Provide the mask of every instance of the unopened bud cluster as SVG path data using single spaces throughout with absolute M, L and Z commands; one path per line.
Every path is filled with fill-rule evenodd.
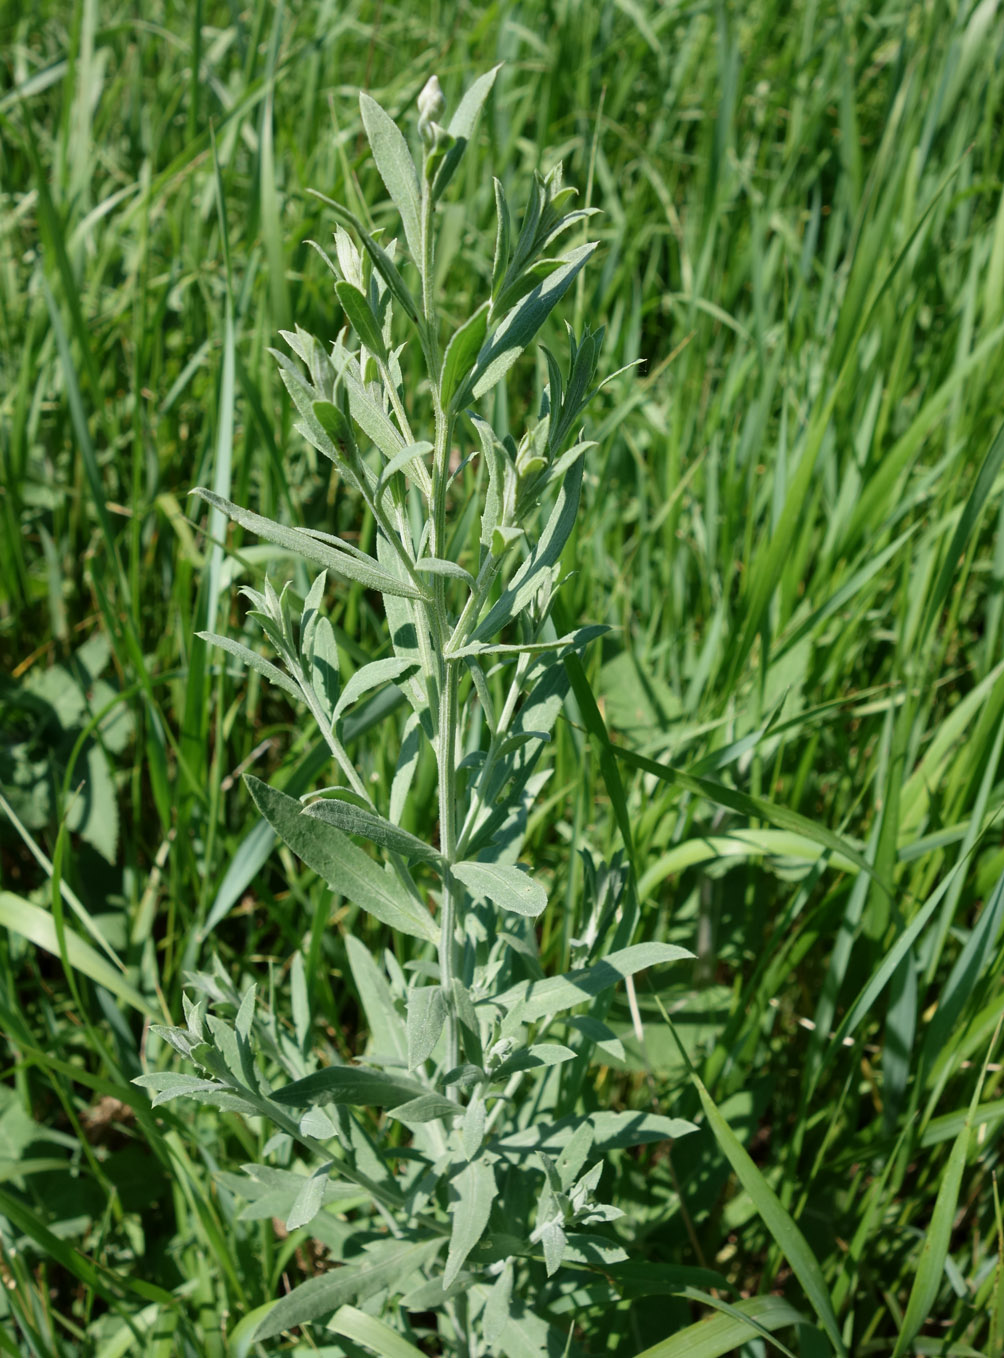
M 418 131 L 421 138 L 429 149 L 435 148 L 445 134 L 444 130 L 437 121 L 445 111 L 446 103 L 437 75 L 429 78 L 418 97 L 418 108 L 419 112 Z

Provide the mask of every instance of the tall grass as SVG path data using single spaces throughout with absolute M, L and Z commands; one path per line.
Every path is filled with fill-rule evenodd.
M 309 1022 L 320 1040 L 353 1054 L 361 1025 L 342 938 L 386 939 L 331 894 L 260 828 L 237 771 L 306 791 L 324 764 L 284 700 L 206 653 L 194 632 L 243 626 L 222 611 L 233 581 L 257 582 L 271 549 L 235 538 L 235 565 L 184 498 L 193 484 L 310 527 L 353 531 L 360 513 L 299 437 L 266 350 L 291 317 L 321 335 L 338 325 L 324 268 L 303 242 L 332 228 L 309 186 L 363 211 L 380 197 L 357 132 L 355 89 L 369 88 L 396 114 L 436 71 L 451 101 L 476 72 L 504 59 L 494 100 L 456 186 L 474 219 L 493 230 L 488 162 L 534 167 L 540 145 L 602 213 L 598 261 L 575 297 L 575 319 L 605 320 L 607 370 L 634 363 L 593 409 L 603 456 L 586 469 L 583 513 L 565 559 L 564 621 L 611 623 L 555 728 L 555 773 L 528 833 L 565 909 L 543 917 L 542 956 L 561 968 L 582 921 L 590 871 L 580 850 L 630 862 L 646 936 L 690 946 L 699 956 L 685 983 L 616 1000 L 608 1019 L 619 1035 L 596 1095 L 612 1107 L 673 1108 L 701 1124 L 700 1134 L 614 1162 L 633 1264 L 616 1277 L 582 1274 L 572 1351 L 597 1354 L 766 1353 L 771 1334 L 792 1352 L 998 1354 L 1004 1344 L 1004 1233 L 995 1181 L 1004 1108 L 996 1030 L 1001 1008 L 1004 517 L 1000 391 L 1004 343 L 1004 28 L 996 5 L 574 3 L 486 6 L 303 5 L 146 7 L 80 0 L 74 5 L 0 6 L 4 59 L 0 112 L 0 793 L 0 1025 L 7 1039 L 0 1109 L 0 1351 L 36 1354 L 237 1355 L 240 1318 L 335 1257 L 341 1219 L 332 1212 L 328 1247 L 299 1231 L 283 1239 L 216 1169 L 262 1158 L 256 1134 L 226 1114 L 156 1109 L 130 1083 L 149 1054 L 145 1025 L 180 1012 L 183 976 L 217 954 L 234 983 L 271 969 L 275 1012 L 288 1014 L 293 955 L 302 949 Z M 365 590 L 336 594 L 335 635 L 350 670 L 383 631 Z M 439 258 L 462 320 L 478 258 L 457 217 Z M 394 776 L 365 709 L 351 734 L 357 760 L 380 787 Z M 372 1352 L 352 1326 L 329 1352 Z M 532 379 L 507 399 L 532 403 Z

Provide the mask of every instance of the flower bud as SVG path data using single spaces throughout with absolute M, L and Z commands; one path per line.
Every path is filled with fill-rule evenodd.
M 437 76 L 433 75 L 428 80 L 419 95 L 418 100 L 419 119 L 418 124 L 419 135 L 427 145 L 432 146 L 436 140 L 436 128 L 432 125 L 442 114 L 447 105 Z

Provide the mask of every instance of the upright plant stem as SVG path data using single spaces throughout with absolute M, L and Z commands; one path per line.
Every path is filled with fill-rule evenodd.
M 460 892 L 451 871 L 457 857 L 457 833 L 455 795 L 459 673 L 457 663 L 446 658 L 445 651 L 450 634 L 444 578 L 436 576 L 429 632 L 436 639 L 438 675 L 438 710 L 436 750 L 438 770 L 438 803 L 440 830 L 440 851 L 446 863 L 442 895 L 439 953 L 440 982 L 447 1004 L 445 1069 L 450 1070 L 459 1065 L 459 1031 L 452 993 L 455 975 L 457 908 Z M 440 395 L 440 363 L 433 281 L 435 262 L 432 203 L 428 175 L 423 176 L 421 211 L 422 262 L 422 301 L 426 354 L 431 382 L 435 424 L 432 485 L 430 552 L 435 559 L 445 555 L 447 489 L 449 480 L 449 453 L 452 421 L 442 405 Z M 448 1088 L 450 1097 L 459 1100 L 459 1089 L 454 1084 Z

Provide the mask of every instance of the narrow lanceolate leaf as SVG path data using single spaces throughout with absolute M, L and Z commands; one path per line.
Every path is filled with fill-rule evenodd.
M 488 1223 L 492 1203 L 498 1191 L 492 1166 L 484 1158 L 468 1163 L 450 1184 L 457 1196 L 451 1205 L 452 1225 L 449 1253 L 443 1279 L 443 1287 L 449 1287 L 454 1281 L 472 1249 L 478 1244 Z
M 390 877 L 340 830 L 304 813 L 299 801 L 248 775 L 245 780 L 258 809 L 279 836 L 306 864 L 320 875 L 334 890 L 394 929 L 425 941 L 438 942 L 439 932 L 427 910 Z
M 369 1067 L 351 1066 L 335 1066 L 318 1071 L 274 1091 L 270 1096 L 274 1102 L 287 1106 L 305 1107 L 316 1104 L 335 1104 L 392 1108 L 424 1095 L 428 1092 L 421 1084 L 403 1077 L 397 1077 Z
M 61 936 L 57 932 L 52 913 L 9 891 L 0 891 L 0 925 L 25 939 L 33 945 L 57 957 L 64 956 L 67 964 L 140 1012 L 151 1017 L 156 1017 L 156 1011 L 125 978 L 124 969 L 119 970 L 75 933 L 64 925 Z
M 543 582 L 544 574 L 557 563 L 574 524 L 578 508 L 583 468 L 582 460 L 578 459 L 561 483 L 558 496 L 543 532 L 531 553 L 471 636 L 470 642 L 492 642 L 508 623 L 529 604 Z
M 455 396 L 458 408 L 466 402 L 468 389 L 466 379 L 483 344 L 486 334 L 489 303 L 485 301 L 463 324 L 455 333 L 450 340 L 445 353 L 440 387 L 441 403 L 444 409 L 449 407 Z
M 366 348 L 383 362 L 386 358 L 386 348 L 380 328 L 367 299 L 362 292 L 351 283 L 343 280 L 335 284 L 336 294 L 348 320 Z
M 420 312 L 416 303 L 392 259 L 365 229 L 357 217 L 348 209 L 325 195 L 314 190 L 310 190 L 311 195 L 328 206 L 340 222 L 354 230 L 393 295 L 413 321 L 421 326 Z
M 921 1327 L 932 1316 L 932 1309 L 941 1285 L 950 1243 L 968 1151 L 971 1129 L 981 1096 L 989 1061 L 1001 1030 L 1002 1019 L 998 1024 L 974 1091 L 966 1119 L 953 1145 L 946 1171 L 940 1185 L 931 1220 L 926 1232 L 914 1281 L 892 1357 L 899 1358 L 907 1352 Z
M 639 944 L 615 952 L 595 965 L 539 981 L 523 982 L 490 999 L 482 1002 L 508 1010 L 519 1005 L 522 1020 L 532 1022 L 584 1003 L 631 975 L 649 967 L 694 957 L 689 951 L 675 945 L 651 942 Z
M 424 1358 L 423 1352 L 412 1345 L 383 1321 L 353 1306 L 347 1305 L 341 1307 L 332 1319 L 327 1322 L 326 1329 L 364 1346 L 383 1358 Z
M 765 1331 L 770 1332 L 803 1323 L 805 1318 L 783 1298 L 772 1296 L 761 1296 L 738 1302 L 728 1310 L 689 1326 L 639 1354 L 637 1358 L 719 1358 L 737 1351 L 745 1343 Z
M 406 1060 L 407 1048 L 404 1020 L 397 1010 L 384 970 L 378 966 L 366 944 L 350 933 L 345 939 L 346 950 L 356 989 L 363 1006 L 371 1035 L 371 1050 L 397 1062 Z
M 363 1301 L 378 1292 L 388 1289 L 397 1296 L 417 1271 L 427 1265 L 443 1247 L 444 1238 L 404 1243 L 395 1240 L 377 1249 L 371 1249 L 361 1261 L 344 1264 L 335 1270 L 310 1279 L 277 1301 L 259 1324 L 253 1337 L 257 1341 L 268 1339 L 294 1327 L 323 1319 L 346 1303 Z
M 580 660 L 576 653 L 570 651 L 563 658 L 586 728 L 597 739 L 606 755 L 639 771 L 652 775 L 669 784 L 675 783 L 685 790 L 751 819 L 764 820 L 780 829 L 795 832 L 850 861 L 858 870 L 867 874 L 889 895 L 890 887 L 860 852 L 844 838 L 809 818 L 765 798 L 744 793 L 712 779 L 708 779 L 637 753 L 611 742 Z
M 244 645 L 229 638 L 211 632 L 201 631 L 195 635 L 209 644 L 217 646 L 241 660 L 244 664 L 260 673 L 272 683 L 298 699 L 302 696 L 297 685 L 286 673 L 257 653 Z
M 696 1087 L 706 1116 L 719 1145 L 755 1206 L 768 1230 L 797 1277 L 836 1353 L 845 1358 L 846 1351 L 823 1274 L 819 1264 L 804 1236 L 718 1109 L 699 1077 L 693 1072 L 691 1078 Z
M 144 1074 L 133 1078 L 132 1083 L 155 1092 L 150 1105 L 155 1107 L 179 1097 L 190 1097 L 200 1093 L 216 1090 L 225 1090 L 226 1086 L 216 1081 L 180 1072 L 163 1071 Z
M 429 845 L 382 817 L 352 803 L 336 799 L 321 799 L 304 808 L 304 814 L 334 826 L 348 834 L 362 836 L 390 851 L 412 860 L 420 860 L 441 863 L 441 855 Z
M 479 354 L 472 385 L 472 395 L 478 399 L 494 387 L 516 362 L 596 248 L 596 243 L 589 243 L 567 252 L 563 263 L 518 303 L 488 340 Z
M 233 521 L 295 555 L 330 570 L 340 579 L 361 584 L 366 588 L 393 595 L 415 599 L 424 597 L 419 589 L 406 580 L 385 571 L 377 561 L 362 552 L 325 535 L 325 541 L 303 530 L 287 527 L 232 503 L 203 488 L 198 488 L 191 492 L 222 511 Z
M 348 396 L 349 408 L 353 420 L 379 450 L 389 459 L 396 457 L 406 446 L 402 435 L 384 409 L 373 400 L 358 378 L 347 371 L 342 376 Z
M 484 897 L 502 909 L 534 918 L 540 915 L 547 905 L 547 895 L 544 889 L 516 867 L 475 862 L 465 862 L 454 865 L 452 872 L 476 898 Z
M 388 192 L 401 217 L 407 243 L 415 261 L 421 265 L 423 259 L 420 223 L 420 186 L 416 168 L 403 135 L 395 123 L 378 103 L 365 93 L 360 93 L 360 109 L 363 122 L 377 168 Z
M 523 1130 L 506 1134 L 493 1144 L 493 1148 L 511 1155 L 515 1153 L 530 1155 L 542 1150 L 553 1156 L 564 1150 L 585 1125 L 589 1127 L 593 1138 L 593 1150 L 599 1153 L 641 1145 L 673 1140 L 697 1131 L 696 1125 L 684 1119 L 637 1111 L 603 1111 L 576 1117 L 567 1117 L 551 1124 L 537 1124 Z
M 468 143 L 481 110 L 494 84 L 501 63 L 475 81 L 465 93 L 453 114 L 446 130 L 455 139 L 435 171 L 431 192 L 433 203 L 439 199 L 453 176 Z

